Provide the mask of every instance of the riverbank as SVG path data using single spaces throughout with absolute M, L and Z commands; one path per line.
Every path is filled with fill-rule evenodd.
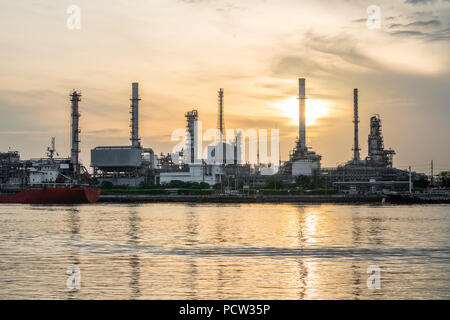
M 98 202 L 105 203 L 162 203 L 166 202 L 181 203 L 350 203 L 354 204 L 369 203 L 413 204 L 441 204 L 450 203 L 449 197 L 435 197 L 419 195 L 393 195 L 389 196 L 383 195 L 347 195 L 343 194 L 321 195 L 231 195 L 166 195 L 119 194 L 110 195 L 101 195 Z
M 239 195 L 142 195 L 116 194 L 114 195 L 101 195 L 99 201 L 99 202 L 124 203 L 138 203 L 161 202 L 187 202 L 210 203 L 296 203 L 300 202 L 305 203 L 381 203 L 384 197 L 379 195 L 360 196 L 350 195 L 259 195 L 255 196 Z

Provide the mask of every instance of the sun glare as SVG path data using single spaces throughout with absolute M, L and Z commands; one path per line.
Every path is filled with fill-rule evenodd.
M 329 113 L 329 109 L 327 101 L 312 99 L 306 99 L 306 109 L 305 113 L 306 119 L 306 125 L 316 125 L 318 119 L 324 117 Z M 283 115 L 292 119 L 292 123 L 298 124 L 299 118 L 299 104 L 297 98 L 289 98 L 273 105 L 278 109 Z

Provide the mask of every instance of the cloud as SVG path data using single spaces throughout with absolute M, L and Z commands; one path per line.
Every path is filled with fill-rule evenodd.
M 232 10 L 244 10 L 247 8 L 231 3 L 234 1 L 227 0 L 229 1 L 208 0 L 179 0 L 177 1 L 182 2 L 190 4 L 207 4 L 211 6 L 214 6 L 216 11 L 221 12 L 229 12 Z
M 85 132 L 86 134 L 99 135 L 114 133 L 122 132 L 124 130 L 113 128 L 107 128 L 109 129 L 97 130 L 90 130 Z
M 433 11 L 416 11 L 409 15 L 409 18 L 431 18 L 436 19 L 439 17 L 435 15 Z
M 396 23 L 394 24 L 389 25 L 388 29 L 389 28 L 392 29 L 402 27 L 405 25 Z
M 287 55 L 279 58 L 272 70 L 273 74 L 277 76 L 287 77 L 288 78 L 295 75 L 313 72 L 316 73 L 319 71 L 325 71 L 321 64 L 315 61 L 309 57 L 303 57 L 292 55 Z
M 400 30 L 389 32 L 388 33 L 395 36 L 410 36 L 417 37 L 426 41 L 450 41 L 450 28 L 445 28 L 447 29 L 443 29 L 431 32 L 425 32 L 418 30 Z
M 438 18 L 427 20 L 418 20 L 403 24 L 399 23 L 394 23 L 389 25 L 387 29 L 395 29 L 392 31 L 387 31 L 388 34 L 396 36 L 416 37 L 423 40 L 428 41 L 446 41 L 450 40 L 450 33 L 449 28 L 439 29 L 440 30 L 428 31 L 432 28 L 436 28 L 442 26 L 441 20 Z M 423 15 L 424 13 L 420 12 L 416 12 L 416 14 L 419 13 Z M 430 12 L 425 13 L 430 15 Z
M 397 31 L 391 32 L 391 34 L 398 35 L 406 35 L 421 36 L 425 36 L 426 34 L 420 31 L 414 30 L 401 30 Z
M 403 24 L 397 23 L 389 25 L 389 28 L 397 28 L 402 27 L 406 28 L 411 27 L 437 27 L 441 26 L 441 24 L 440 20 L 436 19 L 432 19 L 434 20 L 423 21 L 421 20 L 412 22 L 407 24 Z
M 434 157 L 449 157 L 449 148 L 441 148 L 450 130 L 445 121 L 448 117 L 448 80 L 432 78 L 449 74 L 445 58 L 447 43 L 429 43 L 424 40 L 449 39 L 447 2 L 439 1 L 432 6 L 407 5 L 402 1 L 384 6 L 385 0 L 381 1 L 384 30 L 367 30 L 365 8 L 353 1 L 329 1 L 325 7 L 319 2 L 286 1 L 282 3 L 262 0 L 248 2 L 224 0 L 137 1 L 135 6 L 115 5 L 105 0 L 100 0 L 87 7 L 81 32 L 65 32 L 65 7 L 56 5 L 45 14 L 23 14 L 28 8 L 11 3 L 1 12 L 2 52 L 0 79 L 4 85 L 0 93 L 0 130 L 5 133 L 0 138 L 0 147 L 5 148 L 11 144 L 33 156 L 44 153 L 50 137 L 56 134 L 59 149 L 69 151 L 69 106 L 67 92 L 73 85 L 83 89 L 82 116 L 82 156 L 89 160 L 89 149 L 97 145 L 129 144 L 129 82 L 136 80 L 142 83 L 140 113 L 143 144 L 159 152 L 171 150 L 170 133 L 175 127 L 185 128 L 184 112 L 197 107 L 205 127 L 216 127 L 216 88 L 225 86 L 227 127 L 278 127 L 281 131 L 284 159 L 293 145 L 297 129 L 290 119 L 271 109 L 271 104 L 297 95 L 297 77 L 306 76 L 309 98 L 330 102 L 330 115 L 319 120 L 320 125 L 309 128 L 309 133 L 318 134 L 313 148 L 324 156 L 324 164 L 346 159 L 346 154 L 351 152 L 351 131 L 352 89 L 357 85 L 361 91 L 361 132 L 367 133 L 368 117 L 375 112 L 382 114 L 388 143 L 399 150 L 399 157 L 424 158 L 424 150 L 407 147 L 412 135 L 424 134 L 422 140 Z M 4 92 L 14 88 L 22 88 L 23 92 Z M 51 87 L 55 92 L 35 91 Z M 244 3 L 248 10 L 235 10 Z M 37 34 L 47 34 L 43 41 Z M 398 26 L 389 28 L 391 22 Z M 218 13 L 222 9 L 232 11 Z
M 192 3 L 199 3 L 212 2 L 209 0 L 177 0 L 181 2 Z
M 310 32 L 306 34 L 305 43 L 313 50 L 317 52 L 336 57 L 350 65 L 367 68 L 376 69 L 380 69 L 380 64 L 365 54 L 359 48 L 351 35 L 343 34 L 327 36 Z
M 440 26 L 441 24 L 441 22 L 439 20 L 435 19 L 434 20 L 424 21 L 416 21 L 412 23 L 407 24 L 406 27 L 415 26 Z
M 436 2 L 436 0 L 406 0 L 405 3 L 414 5 L 423 4 L 432 3 Z

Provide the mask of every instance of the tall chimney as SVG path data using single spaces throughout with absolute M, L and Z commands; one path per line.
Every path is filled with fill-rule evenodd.
M 226 138 L 225 139 L 224 118 L 224 91 L 221 87 L 218 93 L 218 121 L 219 139 L 219 143 L 222 147 L 218 146 L 220 150 L 218 155 L 222 158 L 222 161 L 225 165 L 226 161 L 226 145 L 224 142 Z
M 79 126 L 79 118 L 80 116 L 78 102 L 81 101 L 81 93 L 80 93 L 75 90 L 70 94 L 71 99 L 69 100 L 72 102 L 71 106 L 72 110 L 71 117 L 72 115 L 71 134 L 71 159 L 73 167 L 73 172 L 75 177 L 78 177 L 80 173 L 79 156 L 80 151 L 79 146 L 79 135 L 80 131 Z
M 219 92 L 218 93 L 218 129 L 222 137 L 224 133 L 224 125 L 223 110 L 224 106 L 223 101 L 224 93 L 223 88 L 220 88 Z
M 139 148 L 140 146 L 140 139 L 138 133 L 138 103 L 140 99 L 139 100 L 138 89 L 138 83 L 133 81 L 132 85 L 132 89 L 131 108 L 131 137 L 132 147 Z
M 303 78 L 299 78 L 299 149 L 304 151 L 305 149 L 306 151 L 306 135 L 305 114 L 305 102 L 306 98 L 305 93 L 305 79 Z
M 353 119 L 354 127 L 354 148 L 353 146 L 354 155 L 353 160 L 356 162 L 360 160 L 360 154 L 359 141 L 358 134 L 359 136 L 358 125 L 359 121 L 358 112 L 358 89 L 354 87 L 354 121 Z

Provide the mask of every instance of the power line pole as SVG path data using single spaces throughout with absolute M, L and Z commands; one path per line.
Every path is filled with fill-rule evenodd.
M 432 187 L 434 184 L 434 164 L 432 159 L 431 161 L 431 179 L 430 183 Z

